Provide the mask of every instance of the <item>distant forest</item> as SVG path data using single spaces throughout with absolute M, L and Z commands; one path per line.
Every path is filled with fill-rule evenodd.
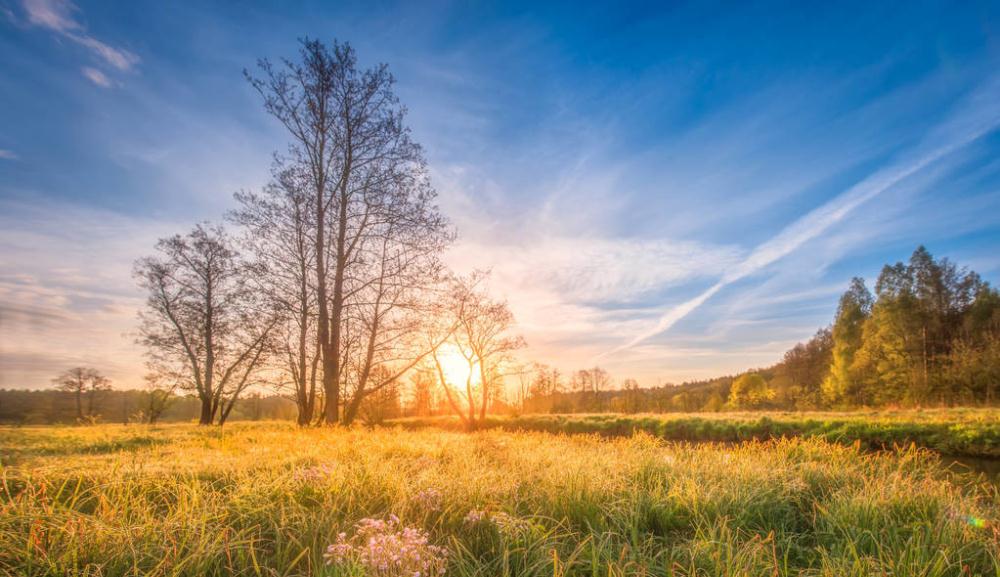
M 907 262 L 884 266 L 871 293 L 862 278 L 855 278 L 841 298 L 832 326 L 820 329 L 809 341 L 795 345 L 776 365 L 731 376 L 654 388 L 642 388 L 627 378 L 623 386 L 611 391 L 609 374 L 599 368 L 575 372 L 567 381 L 551 367 L 537 366 L 525 397 L 524 412 L 632 412 L 703 411 L 771 409 L 784 410 L 845 409 L 861 407 L 995 405 L 1000 381 L 1000 294 L 976 274 L 945 259 L 937 260 L 921 245 Z
M 73 393 L 60 390 L 0 390 L 0 423 L 12 425 L 57 424 L 70 424 L 78 422 L 125 423 L 150 422 L 150 405 L 160 403 L 160 399 L 151 399 L 156 394 L 144 389 L 91 391 L 86 394 L 83 419 L 78 418 Z M 296 414 L 295 402 L 279 396 L 254 394 L 239 400 L 233 410 L 233 420 L 293 420 Z M 162 412 L 157 417 L 157 422 L 190 422 L 199 418 L 200 404 L 196 397 L 173 395 L 162 406 Z
M 841 298 L 833 323 L 785 353 L 783 360 L 772 366 L 708 380 L 643 389 L 633 378 L 617 382 L 601 367 L 579 370 L 567 376 L 549 366 L 536 363 L 506 376 L 507 387 L 494 389 L 489 406 L 490 413 L 659 412 L 685 412 L 739 410 L 821 410 L 895 406 L 996 405 L 1000 378 L 1000 294 L 976 274 L 945 259 L 936 260 L 924 247 L 919 247 L 907 262 L 884 266 L 871 293 L 862 278 L 854 278 Z M 0 390 L 0 423 L 30 423 L 190 421 L 200 418 L 201 403 L 194 395 L 180 396 L 155 387 L 144 390 L 111 390 L 99 376 L 69 372 L 49 391 Z M 424 366 L 413 369 L 406 384 L 399 382 L 365 398 L 359 409 L 359 421 L 369 424 L 403 416 L 428 416 L 454 412 L 432 370 Z M 237 400 L 231 412 L 233 420 L 296 419 L 298 409 L 292 397 L 258 392 Z

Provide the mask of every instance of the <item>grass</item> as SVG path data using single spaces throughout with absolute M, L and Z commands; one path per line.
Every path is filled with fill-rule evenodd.
M 902 410 L 860 411 L 845 413 L 821 412 L 769 412 L 641 414 L 532 415 L 488 418 L 485 427 L 516 431 L 541 431 L 553 433 L 592 433 L 607 436 L 626 436 L 641 431 L 665 440 L 700 442 L 736 442 L 794 437 L 818 438 L 834 443 L 860 446 L 869 449 L 886 449 L 913 444 L 947 455 L 983 458 L 1000 458 L 1000 409 L 932 409 L 928 410 Z M 426 427 L 460 429 L 462 424 L 449 416 L 428 418 L 400 419 L 395 423 L 410 429 Z
M 890 575 L 897 576 L 1000 575 L 1000 503 L 995 489 L 941 469 L 935 454 L 915 448 L 877 454 L 816 439 L 785 439 L 729 445 L 670 443 L 643 433 L 621 438 L 491 430 L 472 434 L 434 430 L 297 430 L 288 424 L 266 423 L 203 429 L 188 425 L 0 429 L 0 571 L 13 575 L 362 575 L 362 562 L 326 565 L 322 554 L 342 531 L 350 538 L 358 520 L 398 515 L 400 524 L 426 532 L 430 544 L 447 548 L 447 575 L 587 576 Z M 368 575 L 395 576 L 391 566 Z

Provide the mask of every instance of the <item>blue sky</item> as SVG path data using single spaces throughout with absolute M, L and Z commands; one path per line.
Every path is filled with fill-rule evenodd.
M 417 139 L 424 145 L 443 209 L 455 223 L 461 238 L 447 257 L 456 269 L 492 267 L 492 289 L 509 300 L 529 344 L 525 355 L 569 370 L 596 363 L 648 385 L 723 374 L 775 362 L 788 347 L 830 322 L 840 293 L 854 274 L 873 280 L 882 264 L 906 258 L 917 244 L 971 267 L 993 282 L 1000 280 L 1000 24 L 997 3 L 786 3 L 650 4 L 413 2 L 293 3 L 67 2 L 63 0 L 0 0 L 0 387 L 43 386 L 62 368 L 83 363 L 102 369 L 123 386 L 138 385 L 142 358 L 130 335 L 141 299 L 130 276 L 131 261 L 149 251 L 157 238 L 224 215 L 236 190 L 264 185 L 272 153 L 287 141 L 241 76 L 260 57 L 293 57 L 299 36 L 351 41 L 364 64 L 389 63 Z

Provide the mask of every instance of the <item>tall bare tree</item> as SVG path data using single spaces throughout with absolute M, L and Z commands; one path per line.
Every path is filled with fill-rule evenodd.
M 334 43 L 331 49 L 319 41 L 303 40 L 298 63 L 284 59 L 278 67 L 263 59 L 258 63 L 259 77 L 245 73 L 252 86 L 262 95 L 265 109 L 287 129 L 292 139 L 291 154 L 307 178 L 315 225 L 311 228 L 317 305 L 316 334 L 321 357 L 325 423 L 341 421 L 341 402 L 346 393 L 351 396 L 342 418 L 351 421 L 367 389 L 371 362 L 361 362 L 360 377 L 346 374 L 359 349 L 363 359 L 384 341 L 385 293 L 398 285 L 398 277 L 390 279 L 393 267 L 408 258 L 400 248 L 408 243 L 402 238 L 416 229 L 446 240 L 446 225 L 433 203 L 434 192 L 427 183 L 424 157 L 403 122 L 405 111 L 392 90 L 394 81 L 385 64 L 360 70 L 354 50 L 347 44 Z M 344 390 L 352 378 L 355 382 L 352 393 Z M 436 241 L 427 246 L 444 244 Z
M 240 394 L 254 383 L 272 347 L 272 334 L 279 319 L 249 282 L 255 275 L 254 269 L 242 259 L 221 227 L 198 225 L 186 235 L 161 239 L 157 245 L 158 255 L 141 259 L 136 263 L 135 274 L 139 283 L 148 293 L 146 309 L 140 313 L 141 324 L 139 342 L 147 347 L 150 368 L 165 379 L 181 383 L 184 388 L 194 390 L 201 402 L 200 424 L 224 423 Z
M 86 417 L 90 418 L 94 416 L 94 407 L 95 397 L 101 393 L 111 389 L 110 380 L 99 373 L 96 369 L 84 367 L 73 367 L 52 381 L 57 389 L 74 395 L 77 421 L 82 421 Z M 83 403 L 84 397 L 87 397 L 87 410 L 84 414 Z

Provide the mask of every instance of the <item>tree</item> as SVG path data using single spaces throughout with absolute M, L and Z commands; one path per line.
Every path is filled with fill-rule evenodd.
M 151 371 L 159 378 L 177 382 L 184 388 L 195 391 L 201 403 L 200 424 L 224 423 L 242 392 L 254 382 L 273 347 L 272 334 L 279 319 L 251 283 L 257 272 L 239 256 L 223 228 L 197 225 L 190 233 L 162 239 L 157 244 L 158 255 L 141 259 L 136 263 L 135 274 L 140 285 L 148 294 L 146 308 L 140 315 L 141 324 L 139 342 L 146 347 Z
M 867 401 L 878 404 L 894 402 L 920 404 L 935 400 L 941 403 L 949 402 L 947 363 L 952 348 L 958 340 L 980 296 L 988 292 L 988 287 L 976 273 L 958 267 L 947 259 L 935 260 L 923 246 L 916 249 L 908 262 L 884 267 L 876 284 L 877 299 L 863 330 L 863 343 L 855 363 Z
M 832 343 L 831 362 L 828 375 L 822 383 L 822 392 L 824 401 L 829 404 L 849 403 L 857 400 L 856 377 L 852 372 L 856 355 L 861 346 L 863 325 L 871 313 L 873 298 L 861 277 L 852 278 L 850 287 L 840 299 L 833 327 L 831 333 Z
M 446 370 L 441 346 L 432 347 L 431 355 L 439 382 L 449 405 L 469 430 L 475 430 L 483 423 L 490 403 L 502 386 L 506 368 L 512 361 L 512 353 L 525 345 L 523 338 L 509 334 L 514 325 L 514 318 L 506 302 L 492 300 L 481 286 L 482 275 L 474 275 L 470 279 L 454 279 L 447 309 L 447 342 L 454 354 L 461 358 L 467 368 L 461 382 L 455 382 L 455 376 Z
M 331 50 L 321 42 L 303 39 L 298 63 L 286 60 L 277 68 L 265 59 L 259 62 L 260 77 L 245 75 L 262 97 L 265 109 L 285 127 L 292 138 L 291 154 L 306 176 L 315 225 L 311 229 L 317 310 L 316 333 L 321 357 L 325 423 L 332 424 L 340 421 L 344 385 L 352 388 L 343 419 L 351 421 L 365 395 L 390 382 L 379 382 L 371 390 L 367 379 L 374 373 L 368 360 L 358 361 L 359 347 L 373 351 L 386 335 L 385 306 L 395 308 L 400 302 L 372 301 L 372 293 L 387 291 L 400 298 L 394 267 L 410 264 L 408 259 L 422 247 L 431 253 L 446 242 L 445 222 L 433 204 L 434 192 L 428 185 L 424 157 L 404 123 L 405 111 L 392 90 L 394 81 L 385 64 L 362 70 L 358 68 L 356 54 L 348 44 L 334 43 Z M 412 243 L 417 237 L 426 241 L 436 235 L 434 242 Z M 410 250 L 406 256 L 397 252 L 403 244 Z M 373 265 L 372 255 L 382 252 Z
M 628 413 L 637 413 L 643 410 L 643 398 L 642 391 L 637 381 L 631 378 L 627 378 L 623 383 L 622 389 L 625 395 L 624 410 Z
M 764 407 L 768 401 L 772 399 L 774 394 L 769 388 L 765 379 L 759 373 L 745 373 L 734 380 L 730 388 L 729 403 L 733 409 L 758 409 Z
M 94 407 L 95 397 L 101 393 L 111 389 L 110 381 L 93 368 L 81 367 L 75 367 L 68 370 L 53 380 L 56 389 L 65 392 L 73 394 L 75 402 L 77 421 L 83 421 L 85 417 L 94 418 Z M 83 407 L 84 396 L 87 398 L 87 409 L 85 414 Z
M 554 408 L 555 401 L 554 397 L 563 391 L 564 387 L 561 374 L 558 369 L 538 362 L 532 364 L 532 379 L 528 387 L 525 410 L 536 412 L 551 412 Z
M 297 424 L 304 426 L 311 423 L 316 409 L 318 368 L 320 357 L 315 334 L 316 282 L 316 267 L 314 238 L 316 225 L 315 206 L 310 202 L 308 177 L 299 164 L 279 165 L 274 168 L 274 181 L 260 193 L 244 192 L 235 194 L 240 207 L 231 213 L 229 218 L 246 229 L 244 243 L 258 260 L 264 273 L 258 277 L 259 289 L 267 295 L 281 316 L 276 332 L 280 371 L 290 378 L 276 381 L 277 388 L 282 391 L 291 385 L 297 410 Z
M 571 380 L 571 388 L 579 393 L 581 408 L 585 411 L 601 411 L 601 406 L 600 391 L 610 389 L 611 379 L 607 371 L 600 367 L 595 367 L 588 369 L 582 369 L 575 372 Z
M 423 417 L 430 416 L 433 412 L 435 404 L 434 395 L 434 387 L 436 383 L 434 369 L 429 366 L 422 365 L 413 371 L 410 378 L 411 382 L 412 399 L 411 412 L 414 416 Z
M 142 412 L 142 417 L 148 424 L 153 425 L 159 421 L 165 411 L 176 399 L 175 392 L 180 384 L 176 380 L 163 381 L 163 375 L 153 373 L 146 376 L 146 386 L 144 408 Z
M 774 376 L 768 383 L 775 392 L 777 405 L 789 409 L 815 409 L 822 405 L 821 389 L 830 372 L 833 342 L 831 329 L 825 328 L 819 330 L 809 341 L 797 344 L 785 354 L 781 362 L 774 366 L 773 371 Z

